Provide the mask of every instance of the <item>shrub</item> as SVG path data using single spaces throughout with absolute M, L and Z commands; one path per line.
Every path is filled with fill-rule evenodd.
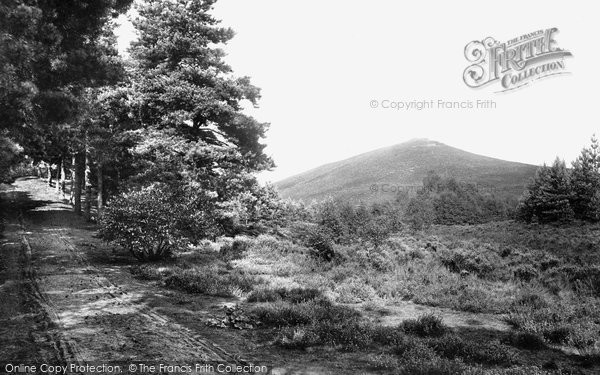
M 335 290 L 338 295 L 337 301 L 341 303 L 359 303 L 372 300 L 377 298 L 376 291 L 370 286 L 365 284 L 361 279 L 353 277 L 341 283 Z
M 250 243 L 248 239 L 242 237 L 238 237 L 231 242 L 227 242 L 223 244 L 219 250 L 219 253 L 224 260 L 234 260 L 243 258 L 244 254 L 250 248 Z
M 153 185 L 141 189 L 122 194 L 113 199 L 105 209 L 100 218 L 99 236 L 107 241 L 115 243 L 130 251 L 135 257 L 141 260 L 157 260 L 168 256 L 176 249 L 185 247 L 190 243 L 190 239 L 207 234 L 211 228 L 211 220 L 204 211 L 199 211 L 197 206 L 191 203 L 182 191 L 173 190 L 166 186 Z
M 405 320 L 402 324 L 404 331 L 408 333 L 424 337 L 429 336 L 440 336 L 444 334 L 448 329 L 446 325 L 443 322 L 441 318 L 433 314 L 427 314 L 423 315 L 416 319 L 411 319 Z
M 337 346 L 341 346 L 346 349 L 353 349 L 368 346 L 371 342 L 371 333 L 370 326 L 365 323 L 361 323 L 357 318 L 349 319 L 323 320 L 317 321 L 306 327 L 307 332 L 313 337 L 313 344 Z
M 379 369 L 397 369 L 399 365 L 399 362 L 397 357 L 391 354 L 387 353 L 380 353 L 378 354 L 369 356 L 369 362 L 374 368 Z
M 385 212 L 374 214 L 376 213 L 371 213 L 365 223 L 358 228 L 358 232 L 357 234 L 359 238 L 378 247 L 384 243 L 391 235 L 401 229 L 401 224 L 399 220 L 400 215 L 390 210 Z
M 369 206 L 362 204 L 357 207 L 346 201 L 327 200 L 314 205 L 312 209 L 314 213 L 313 219 L 319 230 L 331 241 L 337 244 L 347 245 L 357 241 L 364 241 L 372 244 L 378 246 L 382 243 L 393 233 L 401 229 L 400 212 L 399 208 L 392 204 L 375 204 Z
M 145 279 L 162 281 L 167 287 L 184 291 L 190 293 L 194 293 L 226 297 L 235 296 L 238 291 L 245 292 L 251 291 L 255 285 L 263 283 L 262 279 L 252 276 L 236 270 L 230 271 L 226 271 L 216 267 L 202 267 L 182 268 L 178 266 L 166 267 L 157 267 L 153 265 L 145 265 L 131 267 L 131 272 L 136 276 Z
M 559 375 L 563 373 L 554 371 L 550 372 L 544 370 L 537 366 L 515 366 L 505 369 L 494 369 L 472 368 L 462 372 L 462 375 Z
M 474 185 L 458 181 L 453 178 L 443 178 L 431 171 L 423 180 L 423 187 L 418 191 L 417 196 L 411 199 L 406 209 L 405 218 L 413 229 L 421 229 L 432 224 L 441 224 L 445 225 L 481 223 L 508 218 L 511 210 L 510 203 L 487 193 L 482 192 Z
M 528 282 L 538 277 L 539 274 L 536 268 L 530 265 L 525 264 L 519 266 L 514 270 L 514 274 L 515 278 L 523 281 Z
M 435 374 L 446 375 L 463 373 L 466 367 L 459 361 L 446 359 L 441 357 L 430 347 L 423 341 L 418 340 L 412 337 L 404 337 L 394 346 L 393 350 L 399 357 L 399 365 L 396 373 L 409 375 L 410 374 Z
M 303 247 L 296 245 L 290 241 L 282 239 L 269 235 L 261 235 L 252 240 L 251 249 L 253 251 L 259 252 L 262 257 L 274 258 L 276 259 L 281 257 L 290 253 L 303 253 L 306 251 Z
M 293 289 L 279 288 L 275 289 L 269 288 L 254 290 L 247 298 L 247 302 L 265 302 L 286 301 L 292 303 L 300 303 L 314 300 L 322 297 L 322 293 L 319 290 L 311 288 L 291 288 Z
M 407 336 L 402 327 L 403 326 L 390 327 L 379 325 L 375 325 L 372 329 L 372 338 L 373 342 L 383 345 L 395 347 L 399 345 L 403 342 L 407 340 Z
M 332 242 L 329 238 L 322 230 L 316 229 L 311 232 L 308 236 L 306 246 L 311 249 L 311 255 L 317 259 L 328 262 L 332 261 L 335 255 Z
M 429 340 L 428 344 L 438 355 L 450 359 L 455 359 L 459 358 L 467 362 L 472 362 L 481 364 L 496 365 L 509 365 L 513 363 L 515 355 L 509 348 L 497 341 L 485 342 L 476 342 L 468 340 L 464 340 L 457 335 L 451 334 Z
M 530 308 L 536 310 L 545 308 L 549 306 L 548 302 L 541 294 L 534 291 L 523 291 L 516 299 L 513 304 L 516 306 L 521 306 Z
M 253 308 L 253 313 L 264 323 L 268 325 L 279 326 L 295 326 L 318 322 L 338 323 L 348 321 L 357 320 L 360 316 L 359 312 L 348 307 L 335 305 L 323 296 L 309 301 L 297 303 L 291 303 L 284 301 L 277 301 L 257 306 Z
M 263 324 L 282 327 L 283 326 L 292 326 L 305 325 L 311 322 L 313 318 L 311 308 L 303 304 L 301 305 L 294 305 L 281 301 L 277 301 L 266 305 L 254 307 L 251 311 Z
M 492 278 L 492 274 L 495 270 L 496 267 L 500 262 L 499 256 L 494 253 L 480 249 L 475 250 L 469 249 L 456 249 L 445 251 L 440 253 L 440 260 L 451 272 L 458 273 L 465 271 L 476 275 L 483 278 Z
M 567 344 L 571 335 L 571 328 L 564 326 L 559 326 L 561 327 L 556 327 L 546 330 L 543 334 L 544 339 L 549 342 L 555 344 Z
M 420 230 L 428 228 L 432 225 L 435 219 L 435 213 L 433 205 L 430 199 L 424 194 L 420 194 L 416 197 L 412 198 L 406 208 L 405 215 L 405 219 L 408 223 L 411 229 L 416 230 Z
M 509 339 L 510 344 L 516 347 L 524 349 L 535 350 L 541 349 L 545 347 L 545 343 L 541 337 L 534 333 L 526 332 L 519 332 L 511 335 Z

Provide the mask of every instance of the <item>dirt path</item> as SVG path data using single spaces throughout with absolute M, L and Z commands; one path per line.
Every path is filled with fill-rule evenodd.
M 199 337 L 190 330 L 149 307 L 145 300 L 153 291 L 132 280 L 126 285 L 115 281 L 131 278 L 125 267 L 116 267 L 97 240 L 91 239 L 91 233 L 82 220 L 71 212 L 66 204 L 56 202 L 54 194 L 36 179 L 20 179 L 4 194 L 6 223 L 5 237 L 1 242 L 0 295 L 1 302 L 0 315 L 0 338 L 3 343 L 0 353 L 0 363 L 75 363 L 158 362 L 175 364 L 203 362 L 244 363 L 239 357 L 222 349 L 204 337 Z

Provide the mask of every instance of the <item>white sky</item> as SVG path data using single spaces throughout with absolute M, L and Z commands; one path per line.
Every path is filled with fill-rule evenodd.
M 593 133 L 600 135 L 597 92 L 600 87 L 600 52 L 596 22 L 600 7 L 596 2 L 523 1 L 507 0 L 500 2 L 465 1 L 333 0 L 219 0 L 213 14 L 238 34 L 224 49 L 228 54 L 226 59 L 238 76 L 247 75 L 263 91 L 259 109 L 247 109 L 258 120 L 272 123 L 267 138 L 267 153 L 273 157 L 278 166 L 274 171 L 261 174 L 262 181 L 276 181 L 323 164 L 415 138 L 429 138 L 472 152 L 508 160 L 539 164 L 551 162 L 557 155 L 571 162 L 588 142 Z M 462 81 L 463 70 L 469 65 L 463 54 L 465 44 L 491 36 L 502 42 L 536 30 L 557 27 L 560 31 L 556 36 L 558 46 L 571 51 L 575 57 L 566 60 L 567 70 L 573 74 L 541 80 L 514 92 L 496 94 L 498 86 L 475 90 L 468 87 Z M 369 104 L 372 99 L 399 101 L 442 99 L 452 101 L 493 99 L 498 108 L 490 110 L 443 110 L 401 111 L 371 108 Z M 118 31 L 121 50 L 134 37 L 131 25 L 124 24 Z

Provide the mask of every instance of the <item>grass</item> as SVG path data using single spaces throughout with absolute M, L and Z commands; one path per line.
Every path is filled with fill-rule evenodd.
M 293 349 L 326 346 L 369 353 L 368 360 L 373 367 L 401 374 L 455 374 L 540 374 L 561 373 L 550 367 L 532 366 L 523 360 L 522 351 L 547 351 L 554 347 L 566 347 L 595 364 L 600 350 L 600 299 L 597 270 L 600 264 L 600 225 L 574 225 L 570 227 L 528 226 L 511 222 L 471 226 L 437 227 L 421 233 L 404 233 L 375 247 L 364 244 L 335 246 L 336 256 L 332 262 L 321 262 L 311 256 L 308 250 L 288 240 L 270 237 L 223 239 L 178 256 L 173 262 L 136 267 L 132 270 L 137 276 L 160 281 L 170 287 L 193 293 L 243 297 L 250 311 L 273 335 L 273 342 L 282 347 Z M 445 326 L 439 318 L 430 314 L 406 321 L 394 327 L 383 327 L 361 315 L 365 311 L 386 313 L 386 306 L 405 300 L 462 311 L 503 315 L 516 330 L 513 334 L 490 339 L 473 339 Z
M 458 369 L 462 371 L 470 368 L 465 364 L 507 366 L 515 364 L 516 351 L 509 346 L 498 341 L 488 342 L 477 342 L 464 340 L 445 325 L 439 317 L 429 314 L 425 314 L 416 319 L 407 320 L 395 327 L 385 327 L 366 321 L 356 309 L 338 305 L 321 296 L 308 301 L 290 302 L 279 299 L 275 302 L 268 302 L 257 305 L 251 312 L 265 325 L 279 328 L 276 344 L 286 348 L 301 349 L 313 346 L 330 346 L 339 347 L 345 350 L 362 350 L 372 347 L 384 348 L 385 353 L 372 357 L 373 366 L 380 368 L 391 368 L 402 373 L 435 373 L 439 370 L 443 373 L 452 373 Z M 280 295 L 279 291 L 272 290 L 273 294 Z
M 241 297 L 251 292 L 256 286 L 264 283 L 264 279 L 240 269 L 232 268 L 227 261 L 222 260 L 219 254 L 219 247 L 212 244 L 205 244 L 204 246 L 193 251 L 181 254 L 173 260 L 132 266 L 130 271 L 138 278 L 158 281 L 167 287 L 191 293 L 225 297 Z M 230 257 L 231 252 L 227 252 L 225 256 Z
M 312 288 L 305 289 L 296 287 L 291 289 L 281 288 L 271 289 L 273 288 L 268 288 L 258 289 L 252 292 L 247 298 L 247 302 L 266 302 L 285 301 L 293 303 L 307 302 L 322 297 L 322 292 L 316 289 Z
M 375 248 L 364 244 L 336 247 L 337 257 L 332 263 L 317 262 L 292 243 L 264 236 L 249 247 L 244 258 L 235 261 L 235 267 L 255 271 L 260 264 L 260 275 L 271 285 L 318 289 L 338 303 L 349 304 L 380 305 L 382 301 L 412 300 L 417 303 L 476 313 L 502 314 L 518 331 L 534 335 L 547 345 L 568 346 L 584 354 L 600 352 L 600 225 L 576 224 L 569 227 L 527 225 L 511 222 L 503 222 L 472 226 L 436 227 L 424 233 L 404 233 Z M 287 267 L 287 273 L 275 272 L 283 267 Z

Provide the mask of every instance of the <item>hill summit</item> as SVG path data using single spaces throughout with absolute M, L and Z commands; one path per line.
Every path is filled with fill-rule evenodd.
M 322 200 L 330 197 L 357 202 L 361 201 L 369 203 L 390 200 L 400 191 L 409 191 L 418 189 L 428 172 L 433 171 L 444 177 L 453 177 L 460 181 L 475 183 L 482 189 L 507 198 L 518 198 L 522 193 L 530 178 L 534 176 L 537 166 L 507 161 L 475 154 L 452 147 L 436 141 L 420 138 L 365 153 L 343 160 L 327 164 L 285 179 L 275 184 L 283 197 L 301 200 L 306 202 Z

